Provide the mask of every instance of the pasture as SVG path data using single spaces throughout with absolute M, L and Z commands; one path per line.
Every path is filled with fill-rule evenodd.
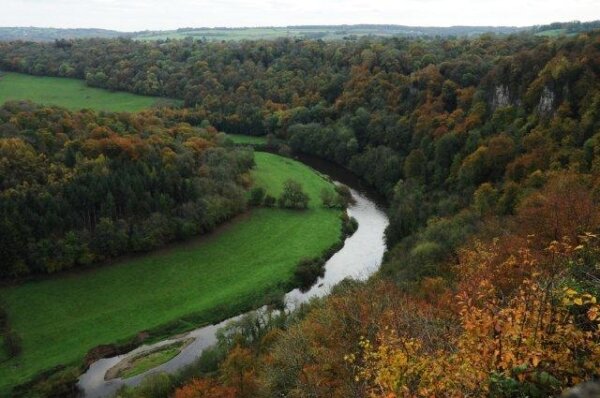
M 44 77 L 15 73 L 1 73 L 0 78 L 0 104 L 12 100 L 28 100 L 46 105 L 54 105 L 64 107 L 72 110 L 87 109 L 121 112 L 136 112 L 151 107 L 159 101 L 166 101 L 162 99 L 122 92 L 113 92 L 104 89 L 89 87 L 83 80 L 53 77 Z

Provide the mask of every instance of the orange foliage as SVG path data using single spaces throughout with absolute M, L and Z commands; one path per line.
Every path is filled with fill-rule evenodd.
M 526 247 L 500 262 L 496 261 L 499 254 L 496 245 L 486 246 L 482 245 L 463 253 L 458 272 L 460 276 L 454 307 L 461 324 L 461 332 L 451 339 L 449 349 L 441 349 L 428 353 L 423 347 L 423 339 L 406 336 L 406 331 L 384 327 L 373 341 L 362 338 L 358 341 L 359 351 L 345 356 L 347 362 L 355 365 L 356 382 L 366 385 L 366 392 L 371 396 L 488 396 L 492 387 L 491 374 L 538 386 L 543 391 L 554 391 L 559 385 L 571 385 L 590 378 L 600 372 L 600 309 L 594 296 L 567 288 L 559 289 L 557 283 L 561 276 L 565 261 L 573 257 L 583 246 L 573 247 L 566 241 L 552 243 L 547 249 L 553 261 L 538 262 Z M 507 279 L 511 279 L 515 290 L 502 292 L 497 286 L 507 285 Z M 573 307 L 580 307 L 584 311 L 576 311 Z
M 87 153 L 96 156 L 100 154 L 103 154 L 115 156 L 120 154 L 124 154 L 129 158 L 134 160 L 139 158 L 140 156 L 146 149 L 147 144 L 138 136 L 124 136 L 118 135 L 103 128 L 98 128 L 90 135 L 96 138 L 91 138 L 84 141 L 82 149 Z
M 215 145 L 209 141 L 204 139 L 200 137 L 191 137 L 185 142 L 185 146 L 189 148 L 194 150 L 196 153 L 200 153 L 207 149 Z
M 570 238 L 571 242 L 576 242 L 579 236 L 600 223 L 600 211 L 594 202 L 588 182 L 580 175 L 569 173 L 555 174 L 542 190 L 531 195 L 523 201 L 518 210 L 518 217 L 519 228 L 527 234 L 534 234 L 539 240 L 547 242 L 553 240 L 559 240 L 566 236 Z
M 221 371 L 222 377 L 226 385 L 234 387 L 237 392 L 238 397 L 253 397 L 258 387 L 256 381 L 254 368 L 256 364 L 255 358 L 251 350 L 237 345 L 229 353 L 226 359 L 221 365 Z
M 220 385 L 211 379 L 194 379 L 174 392 L 173 398 L 236 398 L 236 389 L 232 387 L 228 387 Z

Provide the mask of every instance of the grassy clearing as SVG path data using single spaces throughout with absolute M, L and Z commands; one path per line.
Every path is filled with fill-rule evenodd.
M 149 107 L 162 100 L 155 97 L 142 96 L 123 92 L 113 92 L 103 89 L 88 87 L 83 80 L 51 77 L 41 77 L 15 73 L 3 73 L 0 77 L 0 104 L 10 100 L 30 100 L 41 104 L 61 106 L 72 110 L 87 109 L 101 110 L 119 112 L 133 112 L 142 110 Z
M 567 30 L 565 29 L 555 29 L 551 30 L 547 30 L 536 33 L 535 34 L 536 36 L 555 37 L 561 36 L 566 34 Z
M 289 178 L 293 178 L 302 183 L 305 192 L 309 194 L 310 198 L 309 207 L 318 212 L 325 211 L 321 209 L 320 196 L 320 192 L 323 187 L 327 186 L 328 182 L 316 175 L 314 170 L 294 160 L 269 153 L 257 152 L 255 156 L 257 167 L 253 172 L 253 176 L 255 185 L 264 187 L 272 196 L 278 197 L 282 191 L 283 183 Z
M 90 349 L 100 344 L 107 344 L 131 338 L 138 332 L 173 322 L 190 314 L 204 314 L 209 321 L 226 314 L 219 308 L 227 304 L 229 310 L 242 309 L 262 299 L 284 282 L 289 281 L 298 262 L 303 258 L 319 255 L 339 239 L 341 226 L 339 212 L 319 207 L 319 191 L 329 183 L 311 169 L 295 161 L 266 153 L 256 153 L 255 184 L 265 187 L 271 195 L 278 195 L 283 181 L 290 177 L 302 182 L 311 199 L 309 210 L 303 212 L 277 209 L 257 209 L 213 235 L 167 249 L 160 252 L 83 272 L 62 275 L 58 277 L 1 289 L 0 297 L 8 313 L 12 328 L 22 337 L 23 352 L 18 358 L 0 364 L 0 393 L 15 385 L 26 381 L 39 372 L 59 364 L 76 363 Z M 183 324 L 183 328 L 193 328 L 193 324 Z

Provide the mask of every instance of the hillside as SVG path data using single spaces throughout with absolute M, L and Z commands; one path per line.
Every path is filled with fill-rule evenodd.
M 384 37 L 455 36 L 474 36 L 486 33 L 499 34 L 510 34 L 526 30 L 528 28 L 479 26 L 427 27 L 417 27 L 397 25 L 335 25 L 325 26 L 302 26 L 268 27 L 228 28 L 184 28 L 171 31 L 136 32 L 132 37 L 138 40 L 158 40 L 191 38 L 210 41 L 233 40 L 271 40 L 279 38 L 291 38 L 321 40 L 337 40 L 357 38 L 365 36 Z
M 157 390 L 159 396 L 319 396 L 438 396 L 547 397 L 600 374 L 600 267 L 600 30 L 564 35 L 484 35 L 473 38 L 435 37 L 403 38 L 373 37 L 346 41 L 294 40 L 290 39 L 214 42 L 193 41 L 79 40 L 67 43 L 0 43 L 0 68 L 17 72 L 84 79 L 89 86 L 181 99 L 183 110 L 155 110 L 156 120 L 175 120 L 196 126 L 211 125 L 226 133 L 265 136 L 277 151 L 315 155 L 348 168 L 387 198 L 390 223 L 386 236 L 388 251 L 379 274 L 365 282 L 344 281 L 329 298 L 313 302 L 297 314 L 279 317 L 274 314 L 232 326 L 217 346 L 191 368 L 180 373 L 151 377 L 140 388 L 121 391 L 119 397 L 144 397 Z
M 318 25 L 263 27 L 251 27 L 229 28 L 225 27 L 203 28 L 182 28 L 174 30 L 141 31 L 137 32 L 122 32 L 99 29 L 68 29 L 21 27 L 0 27 L 0 41 L 20 40 L 42 42 L 48 41 L 93 38 L 115 38 L 120 37 L 141 40 L 158 40 L 190 38 L 209 41 L 236 40 L 272 40 L 282 38 L 333 40 L 351 39 L 365 36 L 384 37 L 414 37 L 455 36 L 472 37 L 484 34 L 494 34 L 505 35 L 519 33 L 533 33 L 543 35 L 551 35 L 569 34 L 592 30 L 599 27 L 598 21 L 590 22 L 555 23 L 547 25 L 528 27 L 494 26 L 469 26 L 427 27 L 396 25 L 378 25 L 372 24 L 350 25 Z
M 0 41 L 11 41 L 15 40 L 34 41 L 44 41 L 65 40 L 83 38 L 113 38 L 125 36 L 125 33 L 110 30 L 100 29 L 69 29 L 53 28 L 31 27 L 0 27 Z

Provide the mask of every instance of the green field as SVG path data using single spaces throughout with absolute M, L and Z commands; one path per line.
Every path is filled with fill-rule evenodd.
M 143 96 L 122 92 L 113 92 L 103 89 L 88 87 L 83 80 L 51 77 L 41 77 L 15 73 L 1 73 L 0 78 L 0 105 L 9 100 L 30 100 L 37 103 L 61 106 L 72 110 L 87 109 L 101 110 L 119 112 L 133 112 L 142 110 L 150 107 L 159 101 L 164 100 L 154 97 Z
M 553 29 L 551 30 L 547 30 L 536 33 L 535 35 L 538 36 L 555 37 L 564 35 L 567 33 L 567 29 Z
M 320 190 L 330 184 L 310 168 L 292 160 L 265 153 L 256 153 L 255 184 L 265 187 L 270 194 L 278 195 L 284 180 L 291 177 L 302 182 L 311 199 L 309 210 L 301 211 L 262 208 L 254 210 L 210 236 L 165 249 L 157 253 L 123 261 L 117 264 L 1 289 L 0 297 L 7 311 L 12 328 L 22 338 L 23 352 L 19 358 L 0 364 L 0 392 L 27 380 L 37 373 L 58 364 L 76 363 L 90 349 L 98 345 L 120 341 L 133 337 L 137 332 L 154 328 L 174 321 L 189 314 L 207 314 L 208 318 L 219 317 L 215 309 L 222 305 L 241 309 L 260 299 L 283 282 L 289 281 L 299 260 L 319 255 L 339 239 L 341 228 L 340 211 L 322 209 L 318 199 Z
M 442 27 L 425 27 L 394 25 L 345 25 L 311 26 L 261 27 L 217 28 L 187 28 L 175 30 L 137 32 L 130 35 L 134 40 L 159 40 L 192 38 L 197 40 L 216 41 L 261 40 L 273 40 L 281 38 L 324 40 L 342 40 L 365 36 L 384 37 L 402 36 L 406 37 L 433 36 L 439 35 L 444 36 L 472 36 L 486 33 L 509 34 L 525 30 L 528 28 L 502 27 L 468 26 Z
M 183 39 L 189 37 L 200 40 L 214 41 L 261 40 L 272 40 L 285 37 L 309 39 L 338 40 L 351 35 L 361 36 L 366 35 L 390 36 L 397 32 L 386 32 L 377 27 L 314 27 L 306 26 L 304 27 L 262 27 L 240 28 L 201 28 L 185 30 L 152 32 L 144 32 L 133 35 L 136 40 L 152 40 Z

